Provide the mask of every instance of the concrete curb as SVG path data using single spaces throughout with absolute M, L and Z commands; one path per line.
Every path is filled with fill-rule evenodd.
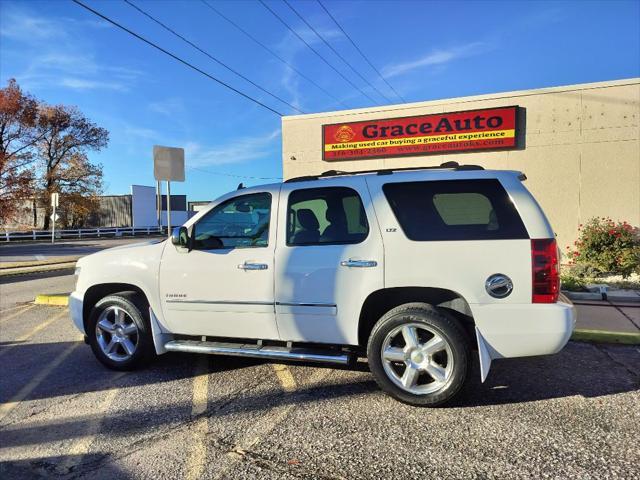
M 35 304 L 40 305 L 65 306 L 68 306 L 69 295 L 37 295 L 34 301 Z
M 640 345 L 640 333 L 634 333 L 618 332 L 599 330 L 575 329 L 570 340 L 594 343 L 609 343 L 633 345 Z
M 76 262 L 65 262 L 52 264 L 20 267 L 8 268 L 0 269 L 0 278 L 18 275 L 49 272 L 59 270 L 69 270 L 75 268 Z
M 585 301 L 597 301 L 608 300 L 612 302 L 623 302 L 640 303 L 640 296 L 623 296 L 612 294 L 607 294 L 605 299 L 601 293 L 589 292 L 572 292 L 563 290 L 562 293 L 572 300 Z
M 50 257 L 45 259 L 21 261 L 7 262 L 0 262 L 0 271 L 11 269 L 27 267 L 41 267 L 63 263 L 77 262 L 82 257 L 79 255 L 65 255 L 67 256 Z

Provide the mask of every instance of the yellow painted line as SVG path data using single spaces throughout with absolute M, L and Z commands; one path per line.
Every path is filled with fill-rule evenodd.
M 196 420 L 194 427 L 194 436 L 192 445 L 187 462 L 187 472 L 185 478 L 189 480 L 194 480 L 202 477 L 206 463 L 206 445 L 205 440 L 208 429 L 208 417 L 202 416 Z M 195 372 L 195 376 L 193 382 L 192 407 L 191 416 L 201 415 L 207 411 L 208 382 L 209 380 L 208 363 L 208 356 L 202 354 L 196 363 Z
M 69 299 L 69 295 L 37 295 L 35 299 L 34 303 L 38 305 L 45 305 L 64 306 L 68 306 Z
M 3 321 L 8 321 L 19 316 L 20 315 L 36 307 L 33 304 L 31 305 L 27 305 L 26 308 L 25 308 L 6 317 L 2 316 L 1 318 L 0 316 L 0 321 L 5 322 Z M 26 306 L 21 306 L 24 307 Z
M 272 366 L 285 392 L 290 392 L 296 389 L 296 385 L 295 380 L 289 368 L 285 365 L 273 364 Z
M 217 466 L 214 479 L 226 478 L 229 471 L 233 466 L 245 456 L 246 452 L 252 448 L 273 431 L 289 414 L 295 406 L 294 403 L 277 407 L 271 410 L 252 426 L 232 449 Z M 296 382 L 288 366 L 279 364 L 272 364 L 272 365 L 283 391 L 288 393 L 296 390 Z
M 16 344 L 22 343 L 29 339 L 34 335 L 42 330 L 47 327 L 54 322 L 67 314 L 69 310 L 65 309 L 56 315 L 55 315 L 48 320 L 38 325 L 28 332 L 13 340 L 8 340 Z M 0 353 L 0 357 L 6 354 L 10 351 L 12 346 L 18 346 L 16 345 L 7 345 Z
M 93 418 L 89 423 L 85 435 L 74 443 L 71 447 L 66 450 L 66 457 L 62 462 L 57 465 L 57 469 L 66 474 L 79 461 L 88 453 L 91 445 L 95 439 L 102 423 L 104 413 L 108 410 L 111 405 L 120 391 L 117 387 L 107 391 L 99 402 L 93 405 L 92 410 Z M 118 372 L 109 379 L 111 384 L 127 374 L 125 372 Z
M 62 362 L 82 343 L 76 342 L 69 346 L 64 350 L 51 362 L 25 385 L 21 390 L 8 401 L 6 403 L 0 404 L 0 422 L 9 415 L 12 410 L 21 402 L 36 388 L 47 378 L 52 371 L 62 364 Z

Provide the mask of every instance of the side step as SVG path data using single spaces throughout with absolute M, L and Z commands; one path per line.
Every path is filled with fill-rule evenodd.
M 323 363 L 332 363 L 344 365 L 348 364 L 351 356 L 343 352 L 339 353 L 322 350 L 313 350 L 297 348 L 291 348 L 275 346 L 263 346 L 256 344 L 246 344 L 215 342 L 191 340 L 174 340 L 164 344 L 167 351 L 196 353 L 200 353 L 218 355 L 224 355 L 271 359 L 281 360 L 314 362 Z

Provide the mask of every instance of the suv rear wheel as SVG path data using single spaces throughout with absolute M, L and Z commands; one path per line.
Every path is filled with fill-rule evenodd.
M 153 357 L 154 349 L 148 315 L 148 307 L 142 297 L 134 292 L 120 292 L 103 298 L 95 305 L 90 314 L 87 324 L 87 334 L 92 350 L 99 361 L 109 368 L 116 370 L 133 370 Z
M 463 330 L 452 317 L 432 306 L 424 303 L 410 303 L 395 308 L 386 313 L 375 325 L 370 335 L 367 350 L 369 365 L 378 385 L 386 392 L 396 399 L 415 406 L 439 406 L 450 400 L 459 392 L 465 381 L 469 368 L 470 354 L 469 343 Z

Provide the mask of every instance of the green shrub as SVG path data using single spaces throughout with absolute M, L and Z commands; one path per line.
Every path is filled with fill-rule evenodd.
M 577 292 L 586 290 L 586 281 L 582 279 L 571 274 L 566 274 L 564 273 L 560 275 L 561 285 L 562 290 L 565 290 Z
M 625 278 L 635 272 L 640 274 L 640 233 L 638 228 L 632 226 L 626 222 L 614 222 L 611 218 L 595 217 L 579 227 L 579 239 L 574 243 L 575 249 L 571 250 L 568 246 L 568 254 L 573 273 L 580 276 L 594 276 L 606 274 L 621 275 Z

